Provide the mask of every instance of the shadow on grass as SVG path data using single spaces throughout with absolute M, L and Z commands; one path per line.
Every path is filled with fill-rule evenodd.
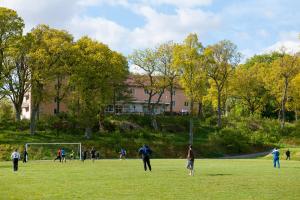
M 219 173 L 221 174 L 208 174 L 208 176 L 231 176 L 233 174 L 223 174 Z

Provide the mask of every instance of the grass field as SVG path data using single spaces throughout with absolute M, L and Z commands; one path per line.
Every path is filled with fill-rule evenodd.
M 195 161 L 195 167 L 196 171 L 194 177 L 189 177 L 185 168 L 186 160 L 172 159 L 152 159 L 153 172 L 144 172 L 142 166 L 142 160 L 99 160 L 94 163 L 89 160 L 84 163 L 77 161 L 73 161 L 62 164 L 58 162 L 48 161 L 33 161 L 26 164 L 20 163 L 20 170 L 16 173 L 12 172 L 11 162 L 0 162 L 0 200 L 19 199 L 47 199 L 51 200 L 70 199 L 140 199 L 233 199 L 256 199 L 260 200 L 265 199 L 300 199 L 300 161 L 281 161 L 281 169 L 273 169 L 271 160 L 256 159 L 232 160 L 228 160 L 200 159 Z

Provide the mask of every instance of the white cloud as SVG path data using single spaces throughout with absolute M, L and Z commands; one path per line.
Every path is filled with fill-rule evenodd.
M 278 41 L 272 45 L 266 48 L 263 52 L 281 51 L 283 50 L 288 53 L 294 54 L 295 53 L 300 52 L 300 47 L 299 32 L 295 31 L 290 31 L 288 32 L 280 32 L 279 35 L 279 41 Z
M 25 20 L 26 27 L 25 31 L 28 31 L 36 25 L 39 24 L 48 24 L 53 27 L 62 28 L 76 15 L 82 12 L 83 8 L 77 5 L 78 0 L 50 0 L 52 1 L 44 0 L 3 0 L 0 2 L 0 6 L 4 6 L 16 10 L 21 17 Z
M 82 16 L 84 17 L 77 17 L 73 18 L 69 24 L 67 29 L 72 33 L 74 34 L 75 38 L 79 38 L 84 35 L 87 35 L 92 38 L 107 44 L 113 49 L 121 51 L 124 50 L 122 43 L 127 44 L 126 37 L 129 33 L 129 29 L 128 31 L 125 27 L 121 26 L 114 22 L 100 17 L 94 18 L 86 16 Z
M 164 5 L 162 4 L 168 5 L 172 5 L 177 7 L 178 8 L 191 8 L 205 5 L 209 5 L 214 1 L 212 0 L 184 0 L 186 1 L 178 0 L 145 0 L 142 2 L 154 5 Z

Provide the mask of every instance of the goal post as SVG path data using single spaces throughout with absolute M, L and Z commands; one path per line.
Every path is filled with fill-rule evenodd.
M 81 160 L 81 158 L 82 148 L 81 143 L 26 143 L 25 146 L 26 151 L 28 152 L 29 148 L 30 147 L 36 145 L 46 145 L 55 146 L 55 145 L 59 147 L 60 148 L 66 148 L 63 146 L 72 145 L 78 145 L 78 147 L 77 151 L 79 155 L 79 159 Z

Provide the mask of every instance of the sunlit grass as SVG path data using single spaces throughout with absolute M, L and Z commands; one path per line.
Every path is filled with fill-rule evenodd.
M 274 169 L 271 160 L 256 159 L 242 160 L 213 160 L 201 159 L 195 161 L 195 176 L 191 177 L 187 175 L 188 173 L 185 168 L 186 161 L 173 159 L 152 159 L 153 172 L 144 172 L 141 160 L 99 160 L 94 163 L 89 160 L 84 163 L 77 161 L 73 161 L 62 164 L 58 162 L 48 161 L 32 161 L 24 165 L 20 162 L 20 170 L 16 173 L 12 172 L 11 162 L 0 162 L 0 199 L 52 199 L 154 199 L 260 199 L 300 199 L 300 162 L 296 161 L 281 161 L 282 169 Z

